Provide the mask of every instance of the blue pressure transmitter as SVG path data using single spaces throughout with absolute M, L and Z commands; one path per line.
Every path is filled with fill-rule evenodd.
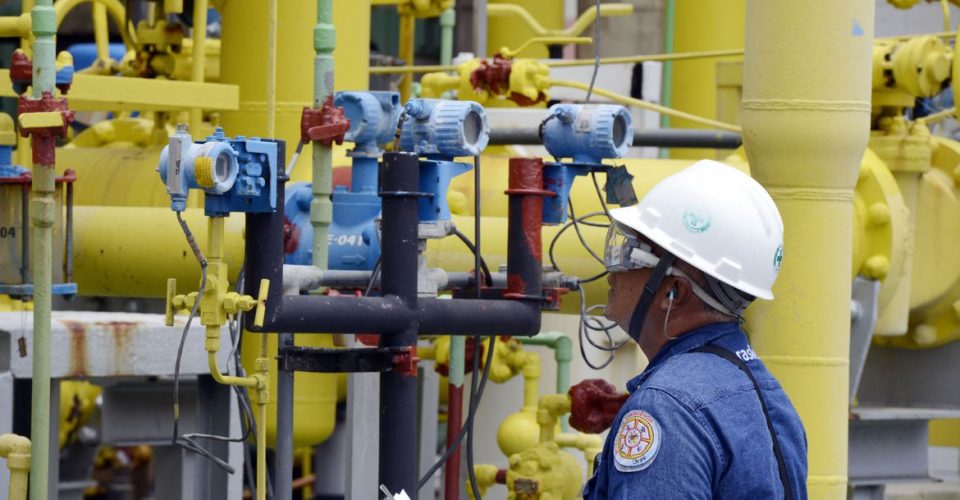
M 194 143 L 185 125 L 180 124 L 162 152 L 157 170 L 171 198 L 171 210 L 184 211 L 189 190 L 198 189 L 205 192 L 205 211 L 207 216 L 221 216 L 233 212 L 268 213 L 276 210 L 277 185 L 277 142 L 239 136 L 231 139 L 225 136 L 222 129 L 218 127 L 214 135 L 201 142 Z
M 419 219 L 421 223 L 433 223 L 450 221 L 451 215 L 446 196 L 451 179 L 470 170 L 472 166 L 467 163 L 453 161 L 456 157 L 479 156 L 489 142 L 489 126 L 485 109 L 480 104 L 470 101 L 456 101 L 433 99 L 414 99 L 405 104 L 404 113 L 406 118 L 402 125 L 399 147 L 401 151 L 414 152 L 427 159 L 420 161 L 420 191 L 433 195 L 418 199 Z
M 544 198 L 543 216 L 545 224 L 560 224 L 566 221 L 570 189 L 576 177 L 586 175 L 592 172 L 602 172 L 607 174 L 607 202 L 615 204 L 628 205 L 637 202 L 630 183 L 631 178 L 624 167 L 614 167 L 601 163 L 606 159 L 622 158 L 633 143 L 632 117 L 625 107 L 618 105 L 590 105 L 558 104 L 550 107 L 541 125 L 542 142 L 546 149 L 558 161 L 544 164 L 544 186 L 557 196 Z

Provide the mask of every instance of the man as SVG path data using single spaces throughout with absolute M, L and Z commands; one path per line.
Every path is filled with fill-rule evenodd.
M 644 372 L 626 384 L 631 394 L 613 422 L 594 474 L 582 492 L 586 500 L 611 499 L 806 498 L 806 439 L 802 423 L 786 394 L 751 348 L 741 327 L 743 311 L 756 298 L 773 299 L 771 290 L 782 262 L 782 221 L 773 200 L 755 180 L 732 167 L 705 159 L 660 182 L 635 206 L 612 210 L 605 254 L 610 292 L 606 313 L 638 343 L 650 361 Z

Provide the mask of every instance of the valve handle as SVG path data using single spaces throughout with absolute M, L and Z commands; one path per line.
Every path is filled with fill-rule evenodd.
M 262 279 L 260 283 L 257 299 L 254 321 L 254 325 L 258 327 L 262 327 L 264 322 L 266 303 L 268 295 L 270 282 L 269 279 Z
M 165 307 L 165 322 L 166 326 L 174 326 L 174 315 L 175 311 L 173 303 L 176 292 L 176 278 L 171 278 L 167 280 L 166 300 Z

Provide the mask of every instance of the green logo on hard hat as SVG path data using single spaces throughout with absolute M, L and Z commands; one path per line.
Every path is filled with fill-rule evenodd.
M 782 245 L 779 245 L 774 255 L 773 264 L 776 271 L 780 271 L 783 257 L 783 250 Z
M 711 224 L 711 217 L 708 215 L 695 210 L 688 210 L 683 214 L 682 219 L 683 223 L 686 229 L 692 233 L 701 233 L 707 231 Z

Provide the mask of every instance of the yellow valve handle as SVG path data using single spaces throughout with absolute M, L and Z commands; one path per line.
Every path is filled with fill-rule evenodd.
M 268 296 L 270 281 L 266 278 L 261 280 L 257 299 L 257 303 L 254 320 L 254 325 L 258 327 L 262 327 L 264 322 L 266 303 Z
M 174 326 L 174 316 L 175 312 L 174 303 L 174 298 L 176 294 L 176 278 L 169 278 L 167 284 L 165 310 L 165 322 L 166 326 Z

